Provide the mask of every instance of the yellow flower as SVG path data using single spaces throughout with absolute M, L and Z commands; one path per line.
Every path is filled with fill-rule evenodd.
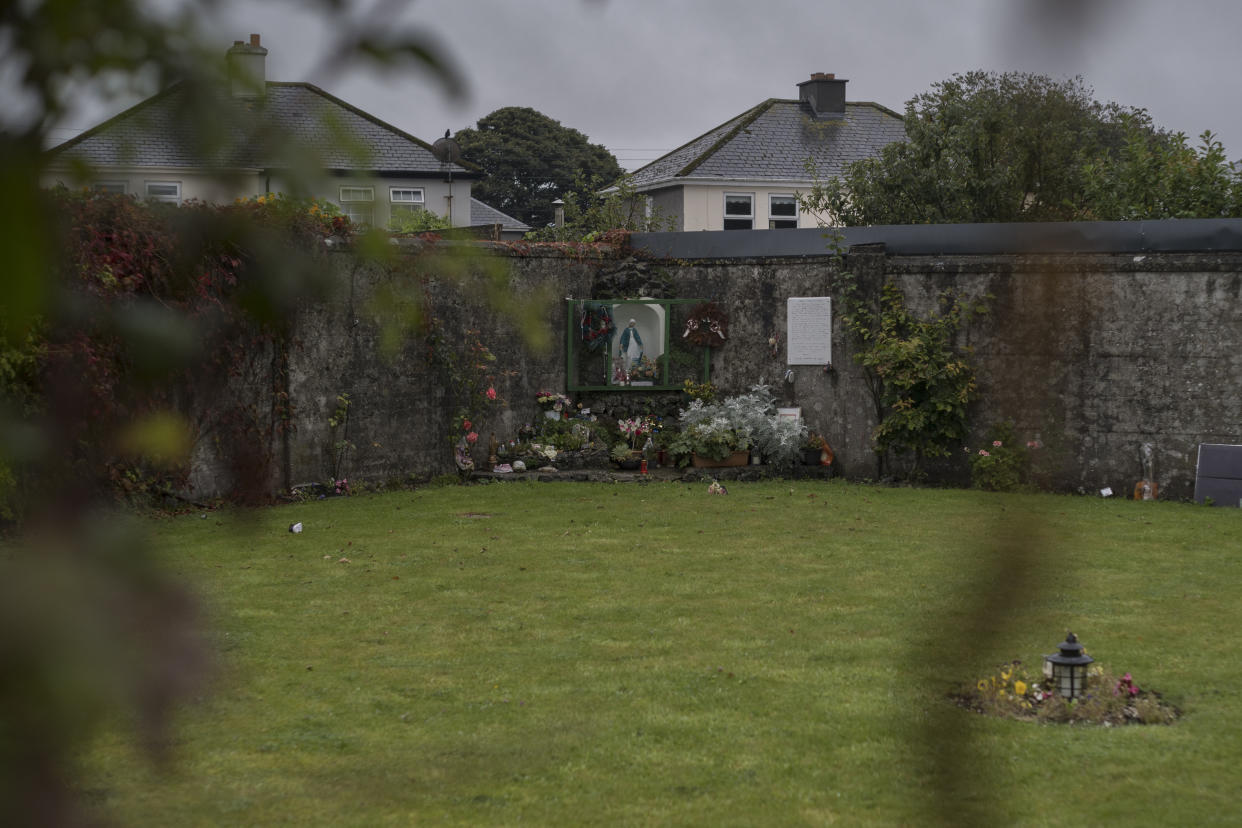
M 1001 671 L 1001 676 L 1003 680 L 1007 682 L 1011 678 L 1013 673 L 1012 668 L 1003 668 Z
M 987 692 L 989 688 L 986 680 L 981 679 L 977 683 L 978 689 L 982 692 Z
M 1019 696 L 1025 696 L 1027 689 L 1027 685 L 1021 681 L 1017 681 L 1014 685 L 1014 689 L 1015 693 Z

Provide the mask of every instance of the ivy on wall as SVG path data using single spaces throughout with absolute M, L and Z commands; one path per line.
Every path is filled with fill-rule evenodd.
M 58 442 L 70 448 L 56 469 L 44 464 L 38 474 L 14 456 L 0 468 L 0 516 L 14 520 L 44 486 L 69 478 L 124 499 L 176 491 L 187 482 L 190 446 L 209 438 L 234 469 L 239 499 L 270 491 L 271 434 L 292 426 L 286 376 L 290 303 L 259 280 L 249 278 L 252 261 L 271 252 L 259 248 L 276 242 L 311 258 L 323 255 L 325 237 L 348 230 L 348 223 L 327 204 L 264 196 L 224 207 L 194 204 L 178 207 L 140 202 L 127 196 L 59 190 L 47 194 L 62 244 L 51 278 L 60 290 L 56 321 L 32 328 L 21 341 L 7 336 L 0 360 L 0 401 L 12 412 L 29 418 L 46 409 L 62 412 L 54 421 Z M 273 381 L 266 398 L 249 402 L 223 397 L 229 379 L 270 367 Z M 208 412 L 195 420 L 183 412 Z
M 854 361 L 861 366 L 878 421 L 872 435 L 880 475 L 897 470 L 906 478 L 919 477 L 927 459 L 947 456 L 953 446 L 961 445 L 968 436 L 968 405 L 977 397 L 976 370 L 969 360 L 970 348 L 957 346 L 958 333 L 970 319 L 988 313 L 987 301 L 972 301 L 959 291 L 948 288 L 940 293 L 936 310 L 923 317 L 910 309 L 901 290 L 891 281 L 882 284 L 877 293 L 865 294 L 856 275 L 845 269 L 839 237 L 831 243 L 837 266 L 834 287 L 842 322 L 852 343 Z M 900 470 L 890 467 L 901 462 Z

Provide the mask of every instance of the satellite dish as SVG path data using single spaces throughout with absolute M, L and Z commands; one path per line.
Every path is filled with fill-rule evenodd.
M 432 151 L 435 156 L 441 163 L 446 164 L 456 163 L 461 160 L 461 152 L 459 144 L 450 136 L 450 130 L 446 130 L 444 137 L 436 140 L 432 147 Z

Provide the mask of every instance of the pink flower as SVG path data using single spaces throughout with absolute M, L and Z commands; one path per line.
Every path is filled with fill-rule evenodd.
M 1000 447 L 1002 446 L 1002 442 L 998 440 L 996 440 L 992 442 L 993 447 Z
M 989 452 L 983 449 L 979 449 L 979 455 L 982 456 L 990 456 Z
M 466 439 L 469 444 L 474 445 L 478 440 L 478 436 L 477 432 L 471 431 L 466 435 Z
M 489 387 L 486 392 L 486 395 L 489 400 L 495 400 L 497 395 L 495 390 L 493 387 Z
M 470 431 L 472 424 L 470 420 L 466 419 L 462 423 L 463 430 Z

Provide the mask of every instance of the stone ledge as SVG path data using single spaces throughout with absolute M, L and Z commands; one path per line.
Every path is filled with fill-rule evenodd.
M 474 472 L 468 482 L 475 483 L 508 482 L 579 482 L 624 483 L 676 482 L 695 483 L 715 480 L 738 481 L 755 481 L 769 479 L 828 479 L 835 476 L 835 466 L 803 466 L 781 467 L 766 465 L 747 465 L 733 467 L 711 468 L 656 468 L 646 474 L 606 469 L 572 469 L 552 471 L 534 471 L 512 473 Z

